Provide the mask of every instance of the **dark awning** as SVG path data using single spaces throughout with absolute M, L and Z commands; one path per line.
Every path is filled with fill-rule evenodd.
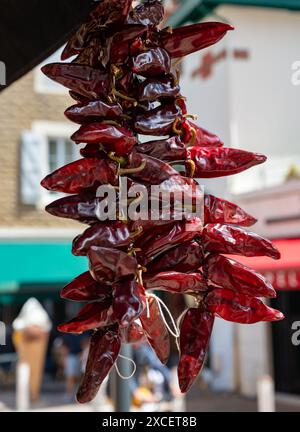
M 56 50 L 65 42 L 70 34 L 86 17 L 95 4 L 92 0 L 1 0 L 0 25 L 0 61 L 4 63 L 6 67 L 6 84 L 10 84 L 32 69 Z M 0 87 L 0 91 L 4 89 L 6 87 Z

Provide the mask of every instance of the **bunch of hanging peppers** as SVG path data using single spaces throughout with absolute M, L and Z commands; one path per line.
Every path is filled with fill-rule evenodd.
M 159 28 L 164 16 L 163 6 L 159 0 L 146 0 L 133 9 L 132 0 L 103 0 L 98 2 L 86 21 L 69 40 L 62 54 L 62 61 L 76 55 L 72 63 L 55 63 L 44 66 L 42 70 L 50 78 L 67 87 L 76 103 L 65 111 L 66 117 L 81 126 L 71 139 L 77 144 L 86 144 L 81 150 L 82 158 L 54 171 L 41 182 L 47 190 L 71 194 L 48 205 L 46 210 L 53 215 L 76 220 L 88 225 L 87 229 L 73 241 L 72 254 L 87 256 L 90 268 L 63 288 L 61 297 L 86 304 L 75 318 L 59 327 L 62 332 L 79 334 L 86 331 L 93 331 L 85 374 L 76 397 L 82 403 L 94 398 L 102 382 L 116 361 L 122 344 L 147 340 L 162 362 L 167 363 L 170 349 L 170 335 L 160 306 L 151 290 L 161 290 L 194 297 L 195 306 L 184 311 L 178 323 L 180 333 L 178 344 L 180 356 L 178 370 L 179 385 L 183 393 L 190 388 L 202 368 L 216 316 L 234 322 L 248 324 L 264 321 L 276 321 L 283 318 L 282 313 L 267 306 L 260 298 L 277 296 L 274 289 L 262 275 L 226 256 L 232 254 L 250 257 L 264 255 L 278 260 L 280 254 L 270 241 L 244 229 L 257 221 L 237 205 L 211 195 L 204 196 L 204 221 L 196 217 L 190 220 L 154 220 L 150 219 L 101 221 L 98 212 L 101 199 L 96 193 L 98 186 L 107 184 L 118 191 L 120 176 L 126 176 L 132 184 L 161 185 L 167 190 L 179 190 L 197 185 L 194 179 L 218 177 L 235 174 L 265 161 L 265 156 L 233 148 L 225 148 L 218 137 L 195 124 L 187 113 L 185 98 L 181 95 L 176 65 L 182 57 L 218 42 L 232 27 L 227 24 L 214 22 L 202 23 L 175 29 Z M 139 142 L 139 135 L 158 137 L 146 143 Z M 174 170 L 174 164 L 182 164 L 183 171 Z

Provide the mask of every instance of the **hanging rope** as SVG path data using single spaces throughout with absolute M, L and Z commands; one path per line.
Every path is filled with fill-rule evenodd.
M 171 335 L 172 335 L 176 338 L 180 337 L 179 336 L 179 331 L 177 327 L 174 319 L 169 309 L 166 305 L 159 297 L 152 293 L 148 295 L 150 296 L 148 297 L 153 297 L 157 302 L 159 310 L 161 314 L 163 321 Z M 173 329 L 171 329 L 164 316 L 164 314 L 162 308 L 163 307 L 168 314 L 173 327 Z M 173 330 L 174 328 L 174 332 Z
M 136 371 L 137 367 L 135 362 L 131 358 L 124 356 L 120 354 L 119 355 L 118 357 L 128 361 L 132 363 L 133 367 L 133 369 L 132 373 L 128 376 L 126 376 L 122 375 L 118 367 L 117 362 L 115 362 L 115 367 L 116 371 L 120 378 L 127 380 L 131 379 L 134 375 Z

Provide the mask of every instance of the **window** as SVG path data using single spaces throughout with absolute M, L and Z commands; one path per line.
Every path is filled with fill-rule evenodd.
M 38 153 L 34 156 L 38 165 L 40 180 L 51 172 L 67 164 L 80 158 L 80 147 L 71 141 L 70 137 L 78 127 L 75 125 L 66 123 L 42 121 L 35 121 L 32 125 L 32 132 L 40 143 Z M 43 206 L 55 199 L 64 195 L 56 192 L 51 192 L 43 189 L 39 186 L 40 194 L 37 204 Z M 31 172 L 33 171 L 31 163 Z

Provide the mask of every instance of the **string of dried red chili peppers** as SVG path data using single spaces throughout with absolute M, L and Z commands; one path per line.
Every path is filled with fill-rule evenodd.
M 146 292 L 155 289 L 195 296 L 195 306 L 183 314 L 180 323 L 180 357 L 178 371 L 180 388 L 184 393 L 190 388 L 202 368 L 213 326 L 215 316 L 238 323 L 252 323 L 260 321 L 275 321 L 284 318 L 281 313 L 265 305 L 258 297 L 274 297 L 276 293 L 268 281 L 261 275 L 241 264 L 220 254 L 230 254 L 250 256 L 266 255 L 278 260 L 279 254 L 270 241 L 236 226 L 249 227 L 257 221 L 236 205 L 211 195 L 204 196 L 204 224 L 197 218 L 191 221 L 99 221 L 97 210 L 102 199 L 95 195 L 98 185 L 109 184 L 118 190 L 120 176 L 126 175 L 132 182 L 146 185 L 163 184 L 165 190 L 195 185 L 193 178 L 209 178 L 235 174 L 265 161 L 265 156 L 237 149 L 225 148 L 218 137 L 188 120 L 185 99 L 181 96 L 177 73 L 172 72 L 172 61 L 216 43 L 233 27 L 227 24 L 214 22 L 197 24 L 177 29 L 157 29 L 164 16 L 163 6 L 159 0 L 148 0 L 132 9 L 132 0 L 101 0 L 86 21 L 70 39 L 62 55 L 63 60 L 76 56 L 72 63 L 49 64 L 42 69 L 47 76 L 68 88 L 76 103 L 64 112 L 68 119 L 82 126 L 71 138 L 77 143 L 87 143 L 81 151 L 83 158 L 58 169 L 41 182 L 45 188 L 74 195 L 57 200 L 45 209 L 53 215 L 74 219 L 90 225 L 83 234 L 74 239 L 72 252 L 76 255 L 87 255 L 91 271 L 82 274 L 62 289 L 62 298 L 87 302 L 75 318 L 59 327 L 62 332 L 78 333 L 93 330 L 86 372 L 77 394 L 78 402 L 86 402 L 91 400 L 118 357 L 122 342 L 132 343 L 146 338 L 163 364 L 168 360 L 170 348 L 169 333 L 158 302 Z M 138 134 L 170 137 L 140 144 Z M 185 162 L 185 176 L 181 175 L 171 166 L 176 161 Z M 187 229 L 192 223 L 194 230 Z

